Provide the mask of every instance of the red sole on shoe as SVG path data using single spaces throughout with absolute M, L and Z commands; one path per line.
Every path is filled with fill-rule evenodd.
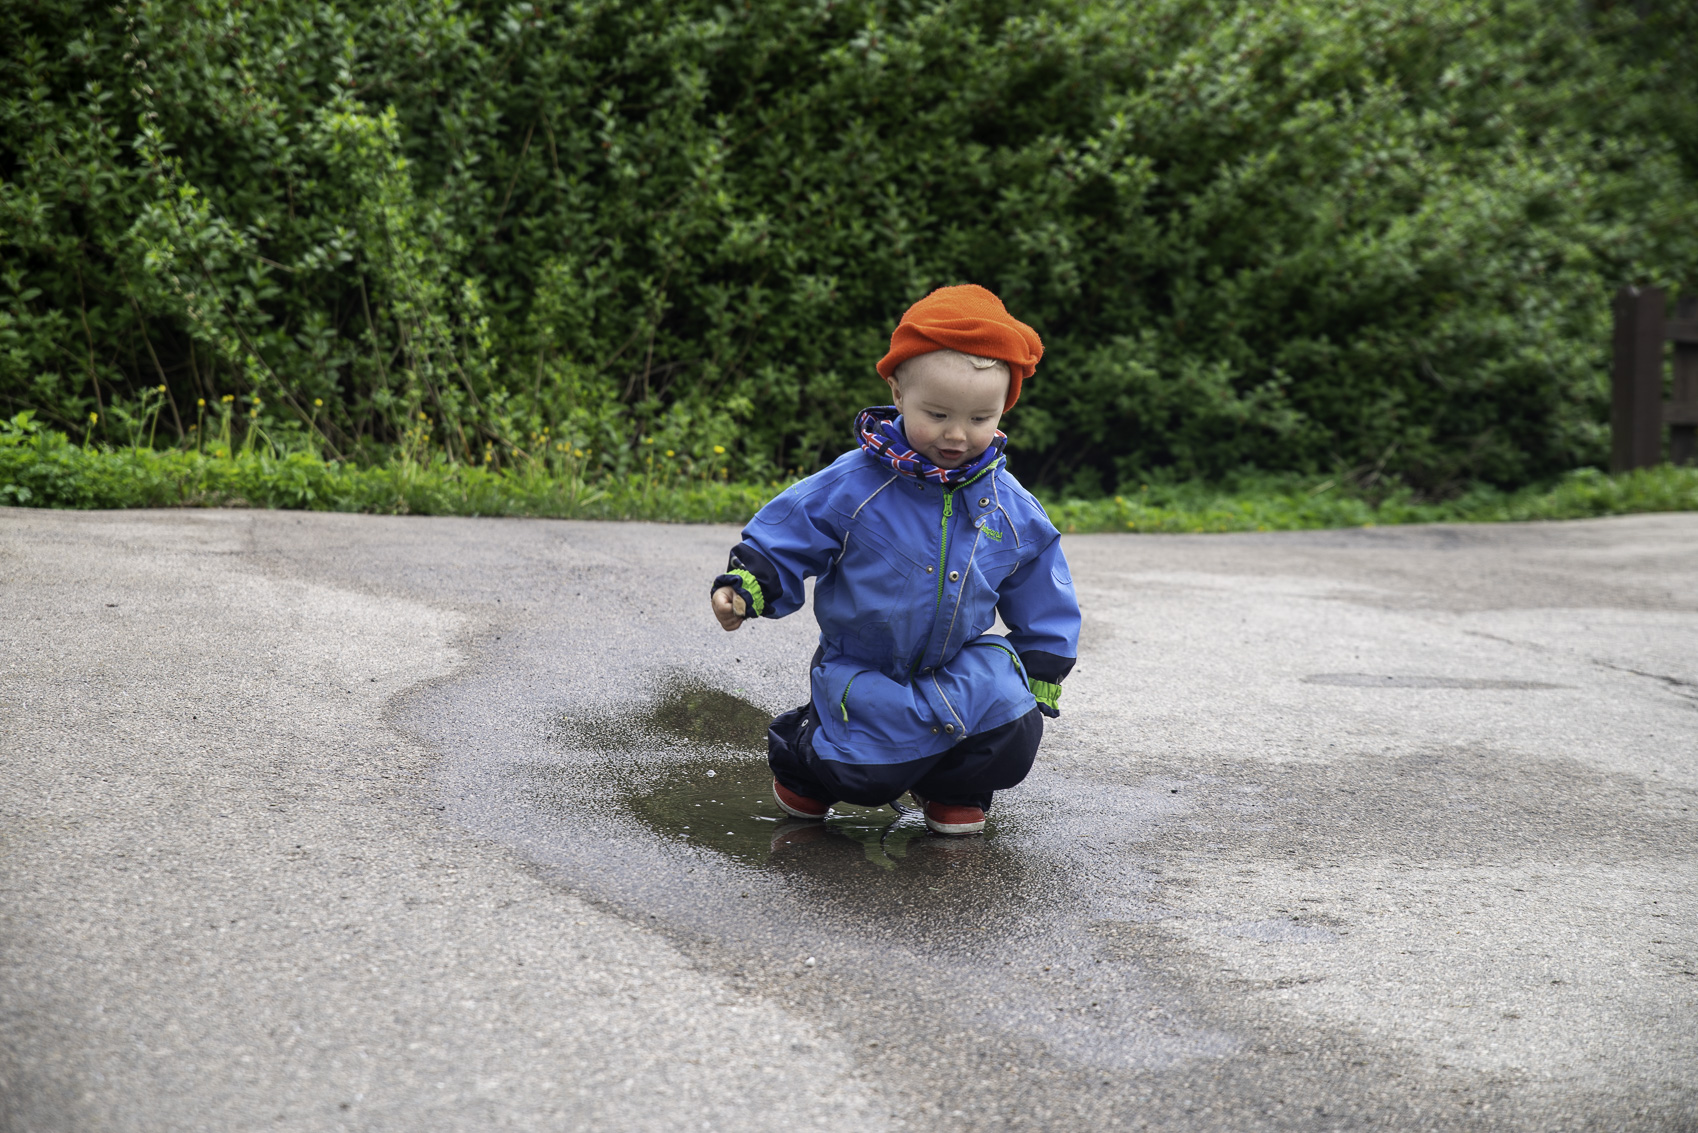
M 787 814 L 794 818 L 810 820 L 823 820 L 829 813 L 829 807 L 813 811 L 798 808 L 786 802 L 780 791 L 779 784 L 775 781 L 773 787 L 773 797 L 778 806 Z

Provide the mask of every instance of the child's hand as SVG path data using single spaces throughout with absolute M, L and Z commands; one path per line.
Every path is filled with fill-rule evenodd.
M 713 592 L 711 601 L 714 614 L 724 630 L 733 631 L 739 628 L 746 616 L 746 602 L 729 586 L 722 586 Z

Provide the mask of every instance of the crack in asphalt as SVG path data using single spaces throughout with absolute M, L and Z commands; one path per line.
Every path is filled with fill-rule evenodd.
M 1678 677 L 1637 668 L 1532 641 L 1513 638 L 1475 629 L 1463 629 L 1464 634 L 1543 654 L 1564 653 L 1581 658 L 1589 664 L 1610 670 L 1640 677 L 1661 683 L 1681 699 L 1698 702 L 1698 683 Z M 1677 690 L 1693 690 L 1691 693 Z

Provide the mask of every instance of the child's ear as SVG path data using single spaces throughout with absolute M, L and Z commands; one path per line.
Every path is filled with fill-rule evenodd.
M 901 396 L 899 387 L 896 379 L 892 377 L 884 379 L 891 392 L 892 403 L 900 407 Z

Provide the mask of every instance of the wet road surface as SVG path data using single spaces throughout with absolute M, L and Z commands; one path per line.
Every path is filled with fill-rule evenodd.
M 1068 538 L 1086 620 L 1081 659 L 1029 782 L 1000 797 L 985 838 L 940 839 L 904 810 L 843 807 L 826 825 L 788 822 L 771 801 L 761 753 L 764 720 L 804 699 L 813 628 L 807 613 L 724 635 L 707 615 L 705 590 L 735 534 L 730 529 L 227 513 L 78 516 L 0 512 L 0 564 L 8 594 L 0 671 L 9 822 L 6 855 L 4 1090 L 9 1128 L 775 1128 L 811 1123 L 837 1128 L 1698 1129 L 1698 516 L 1639 517 L 1579 524 L 1196 537 Z M 255 935 L 248 954 L 178 928 L 232 904 Z M 128 872 L 115 857 L 175 840 L 176 867 Z M 185 742 L 183 713 L 219 721 L 206 741 Z M 212 1004 L 173 1005 L 185 986 Z

